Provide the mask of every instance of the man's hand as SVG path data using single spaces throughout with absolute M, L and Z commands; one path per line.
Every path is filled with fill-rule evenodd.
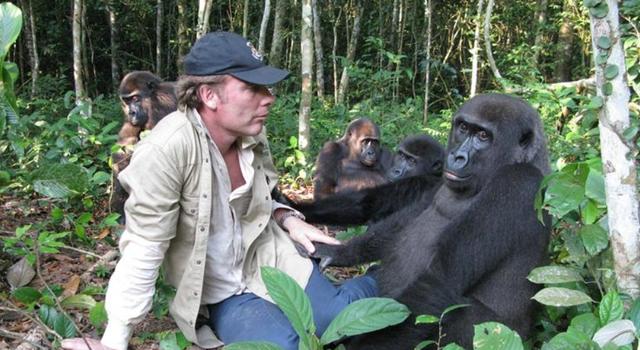
M 338 240 L 325 234 L 320 230 L 300 219 L 294 216 L 292 216 L 285 219 L 283 226 L 288 230 L 289 234 L 293 241 L 298 243 L 304 247 L 310 255 L 315 252 L 315 245 L 311 242 L 318 242 L 333 245 L 337 245 L 342 244 Z
M 101 344 L 99 340 L 89 338 L 85 338 L 87 342 L 82 338 L 74 338 L 70 339 L 66 339 L 62 341 L 62 349 L 69 350 L 114 350 L 108 347 Z M 87 347 L 87 343 L 89 344 L 90 348 Z

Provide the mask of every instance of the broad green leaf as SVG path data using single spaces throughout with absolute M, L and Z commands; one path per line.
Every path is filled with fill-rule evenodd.
M 11 45 L 15 43 L 22 27 L 22 11 L 16 6 L 9 2 L 0 3 L 0 62 L 4 61 L 5 57 L 10 49 Z
M 562 217 L 570 212 L 578 209 L 584 198 L 584 189 L 581 185 L 577 184 L 570 180 L 565 176 L 558 176 L 552 181 L 550 183 L 545 193 L 545 202 L 549 207 L 549 212 L 557 217 Z
M 100 327 L 105 324 L 108 320 L 104 302 L 99 302 L 89 311 L 89 319 L 91 323 L 94 327 Z
M 54 330 L 60 335 L 64 338 L 70 338 L 75 337 L 76 333 L 75 327 L 72 321 L 63 314 L 59 313 L 56 317 L 54 323 Z
M 595 6 L 604 0 L 584 0 L 584 3 L 585 7 L 590 8 Z
M 575 290 L 557 287 L 549 287 L 541 290 L 531 298 L 545 305 L 560 307 L 567 306 L 573 306 L 591 302 L 593 301 L 588 295 L 583 292 Z
M 38 311 L 38 315 L 41 321 L 51 328 L 55 327 L 54 326 L 55 321 L 58 315 L 58 314 L 57 310 L 53 307 L 46 305 L 41 305 L 39 310 Z
M 223 346 L 225 350 L 282 350 L 282 348 L 272 343 L 268 342 L 239 342 Z
M 573 332 L 580 332 L 588 337 L 592 337 L 595 333 L 599 326 L 599 321 L 593 313 L 585 313 L 572 318 L 568 331 Z
M 103 171 L 98 171 L 91 177 L 91 182 L 96 185 L 100 185 L 108 183 L 111 179 L 111 174 L 108 173 Z
M 624 306 L 620 297 L 617 292 L 612 291 L 607 293 L 602 299 L 598 308 L 599 312 L 600 324 L 605 325 L 613 321 L 622 319 L 624 312 Z
M 602 2 L 589 9 L 590 15 L 596 18 L 603 18 L 607 16 L 609 10 L 608 5 L 606 2 Z
M 604 179 L 602 172 L 601 160 L 597 159 L 588 163 L 589 169 L 587 178 L 585 182 L 585 195 L 590 198 L 603 205 L 606 203 Z
M 640 328 L 640 298 L 637 298 L 634 302 L 630 310 L 629 310 L 627 318 L 633 322 L 635 327 L 636 327 L 636 333 L 639 337 L 640 336 L 640 332 L 639 334 Z
M 58 181 L 54 180 L 37 180 L 33 182 L 34 190 L 39 193 L 47 197 L 56 198 L 65 198 L 69 197 L 75 193 L 66 186 Z
M 442 350 L 465 350 L 464 348 L 454 343 L 451 343 L 442 348 Z
M 548 284 L 583 281 L 583 279 L 579 272 L 575 269 L 564 266 L 553 265 L 551 266 L 544 266 L 536 268 L 528 275 L 527 279 L 533 283 L 542 284 Z
M 67 297 L 61 303 L 62 306 L 66 308 L 74 308 L 91 310 L 92 308 L 96 306 L 96 301 L 90 296 L 82 294 L 78 294 Z
M 607 344 L 612 344 L 616 346 L 625 346 L 631 344 L 635 339 L 635 335 L 636 329 L 633 323 L 629 320 L 616 320 L 606 325 L 597 331 L 592 339 L 602 347 L 603 347 Z
M 8 171 L 0 170 L 0 186 L 4 186 L 10 183 L 11 177 L 10 173 Z M 0 129 L 1 131 L 1 127 Z
M 604 75 L 605 79 L 610 80 L 614 79 L 617 75 L 618 76 L 619 71 L 619 67 L 618 66 L 613 64 L 610 64 L 606 66 L 604 70 Z
M 330 324 L 319 341 L 323 344 L 328 344 L 344 337 L 375 331 L 402 322 L 409 316 L 410 312 L 406 306 L 390 298 L 366 298 L 355 301 L 342 310 Z
M 416 324 L 429 324 L 438 323 L 440 319 L 438 317 L 431 315 L 420 315 L 416 317 L 415 325 Z
M 597 55 L 596 56 L 596 63 L 599 67 L 600 66 L 606 65 L 607 62 L 609 57 L 608 52 L 604 51 L 606 52 L 602 52 Z
M 188 341 L 187 341 L 182 332 L 178 331 L 179 332 L 171 332 L 162 336 L 160 340 L 159 346 L 161 350 L 183 350 L 192 344 Z
M 596 43 L 599 48 L 607 50 L 612 46 L 611 39 L 607 36 L 602 36 L 597 39 L 597 43 Z
M 474 335 L 473 342 L 474 350 L 522 350 L 523 346 L 522 341 L 519 335 L 504 325 L 496 322 L 486 322 L 475 326 L 474 327 Z
M 37 289 L 30 287 L 22 287 L 17 289 L 16 289 L 11 293 L 14 298 L 20 302 L 24 304 L 30 304 L 38 301 L 42 295 Z
M 588 199 L 582 211 L 582 219 L 584 223 L 589 225 L 594 223 L 606 212 L 606 208 L 601 208 L 597 205 L 595 201 L 591 199 Z
M 596 110 L 600 109 L 604 105 L 604 101 L 602 97 L 598 96 L 593 96 L 590 100 L 589 104 L 586 107 L 586 109 L 592 110 Z
M 261 268 L 261 275 L 270 296 L 288 318 L 297 334 L 300 336 L 300 345 L 307 344 L 308 349 L 311 349 L 311 345 L 310 335 L 314 334 L 316 329 L 313 320 L 312 311 L 310 303 L 302 288 L 289 276 L 283 272 L 275 268 L 265 266 Z
M 607 233 L 601 226 L 597 225 L 585 225 L 580 229 L 579 234 L 581 238 L 585 248 L 590 255 L 596 255 L 607 247 L 609 243 L 609 239 Z
M 553 337 L 549 342 L 544 344 L 541 349 L 544 350 L 571 350 L 575 349 L 586 350 L 600 350 L 599 346 L 588 337 L 580 332 L 563 332 Z
M 55 198 L 64 198 L 76 193 L 83 193 L 88 188 L 89 182 L 87 173 L 84 168 L 76 164 L 68 163 L 62 164 L 50 164 L 42 166 L 34 172 L 31 177 L 35 190 L 43 195 Z

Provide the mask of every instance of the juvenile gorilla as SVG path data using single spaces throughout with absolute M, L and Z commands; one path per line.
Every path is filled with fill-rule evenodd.
M 317 245 L 316 256 L 321 258 L 321 265 L 343 266 L 381 260 L 381 266 L 374 274 L 378 282 L 381 295 L 393 298 L 407 305 L 413 314 L 403 324 L 350 339 L 348 349 L 411 349 L 423 339 L 437 340 L 437 326 L 414 326 L 414 317 L 421 314 L 439 315 L 449 306 L 456 304 L 470 304 L 446 315 L 443 321 L 443 345 L 453 341 L 469 349 L 472 343 L 473 325 L 487 321 L 501 322 L 518 332 L 524 338 L 530 337 L 534 321 L 535 302 L 531 298 L 539 288 L 525 279 L 532 269 L 544 263 L 550 232 L 548 226 L 538 222 L 533 202 L 543 175 L 549 172 L 548 157 L 545 139 L 538 113 L 524 101 L 507 95 L 489 94 L 475 97 L 463 104 L 454 116 L 447 149 L 443 185 L 419 194 L 423 189 L 412 189 L 414 182 L 404 179 L 379 192 L 373 203 L 377 205 L 383 201 L 411 201 L 426 196 L 432 196 L 432 202 L 419 201 L 421 208 L 406 207 L 369 226 L 367 233 L 350 241 L 344 246 Z M 381 206 L 370 208 L 370 212 L 381 210 Z
M 388 151 L 382 148 L 380 144 L 380 132 L 378 126 L 370 120 L 365 118 L 359 118 L 350 123 L 341 139 L 327 142 L 322 148 L 316 161 L 316 173 L 314 177 L 314 199 L 323 198 L 334 193 L 350 190 L 356 190 L 369 187 L 373 187 L 387 182 L 384 165 L 385 157 L 389 157 Z
M 128 166 L 131 153 L 131 146 L 138 142 L 142 131 L 152 129 L 162 118 L 177 109 L 177 102 L 173 82 L 164 82 L 158 77 L 149 71 L 132 71 L 123 78 L 119 87 L 119 95 L 124 115 L 124 122 L 118 134 L 118 139 L 117 143 L 121 146 L 121 150 L 112 154 L 113 173 L 114 179 L 114 188 L 110 203 L 111 210 L 120 214 L 122 221 L 124 218 L 124 203 L 128 196 L 117 180 L 117 175 Z
M 428 135 L 423 134 L 410 136 L 404 139 L 400 144 L 396 153 L 394 154 L 392 162 L 387 172 L 387 178 L 392 181 L 407 177 L 423 175 L 431 177 L 434 181 L 438 181 L 442 174 L 444 155 L 444 148 L 434 139 Z

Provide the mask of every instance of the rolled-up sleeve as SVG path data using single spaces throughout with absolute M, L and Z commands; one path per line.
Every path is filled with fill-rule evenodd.
M 182 176 L 178 170 L 176 160 L 166 154 L 160 145 L 142 143 L 135 151 L 130 164 L 119 176 L 119 180 L 129 195 L 125 205 L 126 227 L 119 243 L 121 257 L 109 282 L 105 305 L 108 316 L 108 324 L 101 342 L 106 345 L 117 350 L 126 349 L 134 325 L 142 320 L 151 307 L 158 273 L 171 239 L 175 237 L 179 212 L 179 202 L 182 183 Z

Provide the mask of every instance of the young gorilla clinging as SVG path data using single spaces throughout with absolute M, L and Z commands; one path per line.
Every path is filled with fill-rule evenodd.
M 365 118 L 360 118 L 351 122 L 347 128 L 343 137 L 336 141 L 328 141 L 322 148 L 316 161 L 316 173 L 314 177 L 314 199 L 323 198 L 335 193 L 347 190 L 358 190 L 364 188 L 377 186 L 386 182 L 384 163 L 385 157 L 389 157 L 388 151 L 380 146 L 380 132 L 378 126 L 370 120 Z
M 408 306 L 414 315 L 402 324 L 351 339 L 348 349 L 411 349 L 422 340 L 437 338 L 437 326 L 414 326 L 414 316 L 422 314 L 440 315 L 449 305 L 470 304 L 446 315 L 443 321 L 443 345 L 452 341 L 470 349 L 473 335 L 473 325 L 487 321 L 498 321 L 517 331 L 524 338 L 530 337 L 534 321 L 535 302 L 531 298 L 539 288 L 525 279 L 529 272 L 544 262 L 550 233 L 549 228 L 538 221 L 533 202 L 543 175 L 549 172 L 547 148 L 540 119 L 536 111 L 524 101 L 507 95 L 490 94 L 477 96 L 462 105 L 453 118 L 444 167 L 444 184 L 437 189 L 429 208 L 405 208 L 370 226 L 366 234 L 352 240 L 343 246 L 316 245 L 316 256 L 322 258 L 322 265 L 346 266 L 381 259 L 381 266 L 375 273 L 381 295 L 394 298 Z M 410 191 L 412 183 L 409 178 L 388 185 L 395 185 L 377 194 L 386 201 L 411 201 L 425 195 Z M 408 217 L 405 211 L 412 211 L 416 214 Z
M 112 154 L 113 179 L 114 187 L 110 202 L 111 210 L 121 215 L 121 221 L 124 221 L 124 203 L 128 196 L 117 180 L 117 175 L 128 166 L 131 155 L 131 146 L 138 142 L 142 131 L 152 129 L 163 117 L 176 110 L 177 104 L 173 82 L 164 82 L 158 77 L 149 71 L 132 71 L 123 78 L 119 87 L 119 94 L 124 114 L 124 122 L 118 134 L 118 139 L 117 143 L 121 146 L 121 150 Z

